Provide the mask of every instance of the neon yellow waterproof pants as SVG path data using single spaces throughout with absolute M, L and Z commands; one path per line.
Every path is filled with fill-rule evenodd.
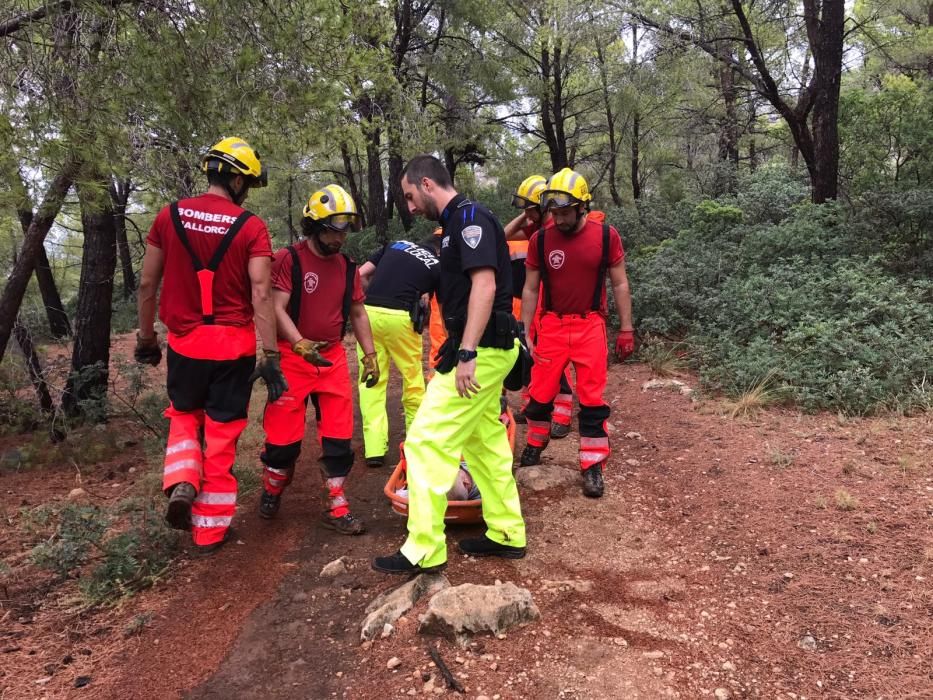
M 487 528 L 486 534 L 492 541 L 517 547 L 525 547 L 525 528 L 516 484 L 512 472 L 512 457 L 505 426 L 499 421 L 502 386 L 504 379 L 516 361 L 517 347 L 510 350 L 479 348 L 476 364 L 476 381 L 482 389 L 471 398 L 462 398 L 457 394 L 454 369 L 446 374 L 435 374 L 409 431 L 405 445 L 409 497 L 408 538 L 400 550 L 408 560 L 423 567 L 440 565 L 447 560 L 444 517 L 447 506 L 447 492 L 454 484 L 462 454 L 482 495 L 482 509 Z
M 422 363 L 423 346 L 422 337 L 414 332 L 408 311 L 365 305 L 370 321 L 381 379 L 371 389 L 361 384 L 359 388 L 364 444 L 364 454 L 366 458 L 383 456 L 387 453 L 389 431 L 386 401 L 390 357 L 402 376 L 402 402 L 405 414 L 406 431 L 410 426 L 425 394 L 425 387 Z M 362 348 L 357 344 L 358 358 L 363 356 Z

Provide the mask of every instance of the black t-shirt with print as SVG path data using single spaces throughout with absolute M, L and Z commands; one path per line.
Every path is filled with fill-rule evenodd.
M 440 275 L 440 263 L 434 253 L 410 241 L 398 240 L 387 244 L 375 252 L 368 260 L 376 267 L 366 292 L 366 303 L 372 305 L 406 310 L 411 309 L 417 298 L 426 293 L 434 294 L 438 286 Z

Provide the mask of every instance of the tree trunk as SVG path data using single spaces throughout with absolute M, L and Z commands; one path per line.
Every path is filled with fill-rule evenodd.
M 371 128 L 370 133 L 367 138 L 367 182 L 368 206 L 370 217 L 370 223 L 375 226 L 378 240 L 382 243 L 388 242 L 387 230 L 388 228 L 385 207 L 385 190 L 381 167 L 380 149 L 381 131 L 376 128 Z
M 31 275 L 34 269 L 46 236 L 59 212 L 65 197 L 71 187 L 77 169 L 75 163 L 67 162 L 50 184 L 38 211 L 30 223 L 17 259 L 10 273 L 0 299 L 0 362 L 2 360 Z
M 31 334 L 26 326 L 18 318 L 14 323 L 13 334 L 23 353 L 27 368 L 36 391 L 40 409 L 46 414 L 50 414 L 53 409 L 53 404 L 49 389 L 43 373 L 38 355 L 33 344 Z
M 341 143 L 340 149 L 347 181 L 351 195 L 356 203 L 361 215 L 361 223 L 364 228 L 369 224 L 369 220 L 367 208 L 361 194 L 359 184 L 353 166 L 348 147 L 345 143 Z
M 390 152 L 388 164 L 389 182 L 389 197 L 393 201 L 403 226 L 406 231 L 411 230 L 413 223 L 413 218 L 409 210 L 401 188 L 401 175 L 404 165 L 401 155 Z
M 843 0 L 823 0 L 818 10 L 816 0 L 804 0 L 804 12 L 808 35 L 814 59 L 814 73 L 815 87 L 812 105 L 811 126 L 813 149 L 813 163 L 811 169 L 812 199 L 813 203 L 822 203 L 836 198 L 838 193 L 839 146 L 838 125 L 838 116 L 842 66 L 845 16 L 845 5 Z
M 78 188 L 84 239 L 82 263 L 75 323 L 75 337 L 72 358 L 72 369 L 61 404 L 67 416 L 81 416 L 85 419 L 100 423 L 106 420 L 106 401 L 109 377 L 110 339 L 113 286 L 116 263 L 116 232 L 112 202 L 108 194 L 108 178 L 94 171 Z
M 636 202 L 640 199 L 641 195 L 640 170 L 640 114 L 637 110 L 633 113 L 632 124 L 631 151 L 630 165 L 631 171 L 631 181 L 633 197 Z
M 135 296 L 136 288 L 136 283 L 126 230 L 126 212 L 131 189 L 131 180 L 127 178 L 122 180 L 111 182 L 110 193 L 113 204 L 113 211 L 116 235 L 116 242 L 120 260 L 123 285 L 123 300 L 129 300 Z
M 719 163 L 722 170 L 717 176 L 716 190 L 717 194 L 734 193 L 736 185 L 736 173 L 738 165 L 738 123 L 736 109 L 736 100 L 735 77 L 733 70 L 728 64 L 732 51 L 730 46 L 724 42 L 719 45 L 719 50 L 724 53 L 724 58 L 718 67 L 718 76 L 720 89 L 724 107 L 724 113 L 720 123 L 719 133 L 718 154 Z
M 617 150 L 615 131 L 615 117 L 613 113 L 608 82 L 608 74 L 601 40 L 596 36 L 596 49 L 601 83 L 603 102 L 607 125 L 607 137 L 609 142 L 608 169 L 609 191 L 613 202 L 617 207 L 622 205 L 622 201 L 616 186 Z
M 44 245 L 38 251 L 35 270 L 35 274 L 47 317 L 51 334 L 54 338 L 61 339 L 69 337 L 72 333 L 70 322 L 59 293 Z M 29 229 L 25 227 L 24 233 Z
M 299 238 L 294 223 L 293 217 L 294 201 L 294 191 L 295 179 L 294 175 L 289 175 L 288 179 L 287 202 L 287 223 L 289 234 L 289 243 L 295 243 Z

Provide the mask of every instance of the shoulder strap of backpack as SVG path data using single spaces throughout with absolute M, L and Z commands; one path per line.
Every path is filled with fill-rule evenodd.
M 292 263 L 291 270 L 291 291 L 287 307 L 288 315 L 297 328 L 300 315 L 301 299 L 301 294 L 303 290 L 303 278 L 300 261 L 297 250 L 293 244 L 286 247 L 290 254 Z
M 544 227 L 537 232 L 537 250 L 539 262 L 539 268 L 542 286 L 544 293 L 544 302 L 542 307 L 542 311 L 546 311 L 551 308 L 551 299 L 548 275 L 548 265 L 545 256 Z
M 609 224 L 604 222 L 602 228 L 602 245 L 601 258 L 591 310 L 596 311 L 600 311 L 602 304 L 602 295 L 608 268 L 609 256 L 609 245 L 610 229 Z
M 355 282 L 355 275 L 357 267 L 356 262 L 347 255 L 342 253 L 346 263 L 346 271 L 345 286 L 342 304 L 342 312 L 343 322 L 342 335 L 346 335 L 349 325 L 349 319 Z

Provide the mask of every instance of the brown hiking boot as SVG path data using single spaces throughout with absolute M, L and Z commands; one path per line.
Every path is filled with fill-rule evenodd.
M 365 526 L 361 520 L 357 519 L 349 512 L 338 518 L 333 517 L 329 511 L 324 511 L 321 516 L 320 521 L 323 527 L 336 531 L 340 534 L 353 536 L 363 534 L 366 530 Z
M 166 522 L 174 529 L 186 531 L 191 531 L 191 515 L 192 505 L 196 495 L 195 487 L 187 482 L 180 482 L 172 489 L 165 516 Z

